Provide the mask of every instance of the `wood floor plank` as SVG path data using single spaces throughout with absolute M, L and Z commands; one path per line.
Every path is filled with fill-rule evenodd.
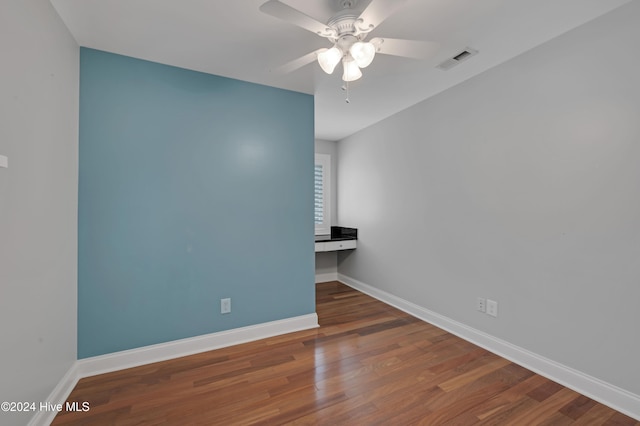
M 317 284 L 317 311 L 321 327 L 176 359 L 82 379 L 69 396 L 68 401 L 90 402 L 89 412 L 60 412 L 52 425 L 276 425 L 280 424 L 301 425 L 522 425 L 640 425 L 637 421 L 446 332 L 337 282 Z
M 551 396 L 538 403 L 535 407 L 512 418 L 504 424 L 509 425 L 535 424 L 544 422 L 577 396 L 576 392 L 566 388 L 562 388 Z
M 467 384 L 477 380 L 498 369 L 499 369 L 509 364 L 511 362 L 500 357 L 485 364 L 465 373 L 456 375 L 457 376 L 441 383 L 438 386 L 446 392 L 449 392 Z
M 500 417 L 502 412 L 512 409 L 517 402 L 525 399 L 530 400 L 525 394 L 531 390 L 536 388 L 548 380 L 531 372 L 531 376 L 521 382 L 511 386 L 509 389 L 487 400 L 468 411 L 478 419 L 483 420 L 493 418 Z
M 574 422 L 574 425 L 583 426 L 588 426 L 594 424 L 598 424 L 603 425 L 607 423 L 615 413 L 615 411 L 608 407 L 597 403 L 583 415 Z

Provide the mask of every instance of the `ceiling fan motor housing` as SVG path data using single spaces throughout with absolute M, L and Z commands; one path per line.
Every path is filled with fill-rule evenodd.
M 328 21 L 327 25 L 332 28 L 337 32 L 336 40 L 344 35 L 356 35 L 358 31 L 355 25 L 359 15 L 354 11 L 350 9 L 344 9 Z

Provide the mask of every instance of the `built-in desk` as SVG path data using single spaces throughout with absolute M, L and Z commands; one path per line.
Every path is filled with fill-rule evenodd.
M 355 249 L 357 245 L 357 229 L 353 228 L 337 227 L 331 227 L 331 235 L 320 235 L 315 237 L 315 252 L 328 252 L 333 251 Z

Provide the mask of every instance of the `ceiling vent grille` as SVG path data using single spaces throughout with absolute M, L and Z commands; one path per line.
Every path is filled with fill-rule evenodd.
M 478 52 L 476 49 L 467 48 L 461 52 L 437 65 L 436 68 L 447 71 L 461 63 L 476 55 Z

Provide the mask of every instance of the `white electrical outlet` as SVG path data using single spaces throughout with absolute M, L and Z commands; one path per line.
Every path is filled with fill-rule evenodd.
M 221 313 L 223 314 L 230 313 L 231 311 L 231 299 L 229 298 L 225 298 L 220 300 L 221 309 Z
M 0 167 L 3 168 L 8 168 L 8 157 L 1 155 L 0 156 Z
M 486 302 L 486 313 L 494 317 L 498 317 L 498 302 L 493 300 L 487 299 Z
M 477 311 L 484 313 L 486 312 L 486 299 L 479 297 L 478 296 L 476 303 L 476 307 Z

